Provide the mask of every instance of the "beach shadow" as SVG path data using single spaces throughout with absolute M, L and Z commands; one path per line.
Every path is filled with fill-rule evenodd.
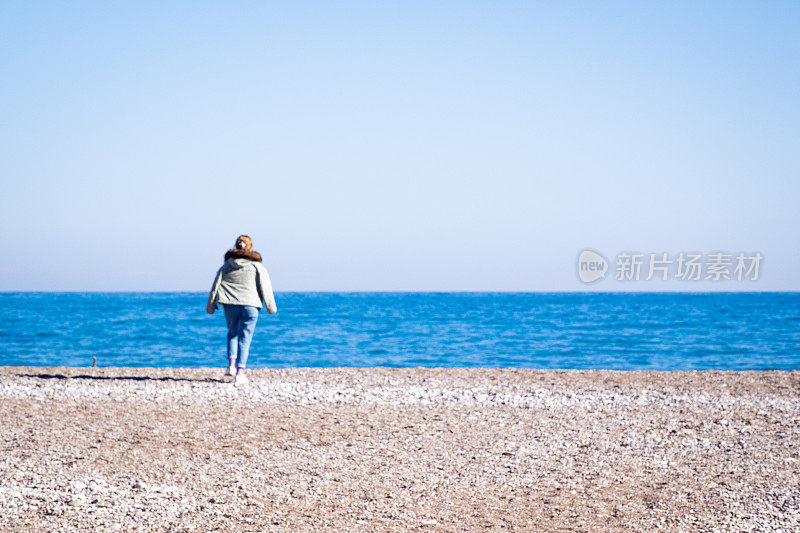
M 162 377 L 136 376 L 97 376 L 84 374 L 80 375 L 69 376 L 61 374 L 16 374 L 17 377 L 23 377 L 43 379 L 56 379 L 63 380 L 76 379 L 105 380 L 114 381 L 118 380 L 139 381 L 183 382 L 206 383 L 227 383 L 226 380 L 214 378 L 192 379 L 188 378 Z

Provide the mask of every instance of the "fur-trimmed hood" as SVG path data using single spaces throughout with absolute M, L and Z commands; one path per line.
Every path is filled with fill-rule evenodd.
M 232 248 L 234 249 L 230 249 L 226 252 L 224 257 L 225 261 L 232 258 L 235 259 L 240 258 L 258 262 L 262 261 L 261 255 L 257 252 L 252 250 L 238 249 Z

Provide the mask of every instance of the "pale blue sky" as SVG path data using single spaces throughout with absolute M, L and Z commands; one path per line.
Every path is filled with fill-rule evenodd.
M 621 284 L 608 280 L 592 287 L 601 290 L 800 289 L 800 98 L 800 4 L 793 2 L 550 3 L 514 2 L 281 3 L 259 2 L 5 2 L 0 7 L 0 290 L 207 290 L 224 253 L 239 233 L 249 233 L 263 255 L 277 290 L 585 290 L 576 277 L 574 259 L 584 246 L 605 252 L 760 251 L 765 257 L 760 281 L 749 284 Z

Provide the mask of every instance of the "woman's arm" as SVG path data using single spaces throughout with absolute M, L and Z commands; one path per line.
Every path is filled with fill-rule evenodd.
M 256 270 L 256 279 L 259 296 L 269 314 L 273 314 L 277 312 L 277 307 L 275 301 L 270 278 L 266 269 L 261 263 L 254 263 Z
M 217 295 L 222 275 L 222 268 L 220 268 L 216 275 L 209 294 L 207 302 L 207 307 L 206 309 L 207 313 L 212 314 L 214 313 L 217 307 Z

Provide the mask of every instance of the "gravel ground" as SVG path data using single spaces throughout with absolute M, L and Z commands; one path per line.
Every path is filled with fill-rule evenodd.
M 278 530 L 529 530 L 578 531 L 615 530 L 796 531 L 800 526 L 800 372 L 652 372 L 365 368 L 252 370 L 250 386 L 237 389 L 221 378 L 222 369 L 177 369 L 0 367 L 0 530 L 251 531 Z

